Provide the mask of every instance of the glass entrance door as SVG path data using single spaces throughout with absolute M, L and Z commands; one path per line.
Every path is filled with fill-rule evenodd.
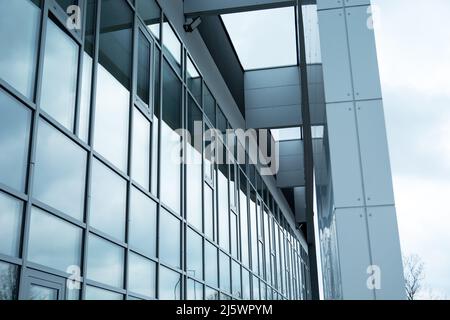
M 45 273 L 32 270 L 27 270 L 26 277 L 24 283 L 24 289 L 22 292 L 22 299 L 27 300 L 65 300 L 65 279 L 63 278 L 52 275 Z

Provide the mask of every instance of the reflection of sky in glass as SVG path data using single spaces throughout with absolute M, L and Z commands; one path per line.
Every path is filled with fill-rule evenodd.
M 228 199 L 228 181 L 224 174 L 218 169 L 218 202 L 219 224 L 219 242 L 220 246 L 226 250 L 228 250 L 229 246 L 229 222 Z
M 122 178 L 97 160 L 94 160 L 92 172 L 92 188 L 90 218 L 90 225 L 119 239 L 124 241 L 125 233 L 126 192 L 126 181 Z
M 202 284 L 191 279 L 187 279 L 187 300 L 202 300 L 203 298 L 203 286 Z
M 189 162 L 188 162 L 186 174 L 187 183 L 186 184 L 186 190 L 187 196 L 186 203 L 187 209 L 186 207 L 187 217 L 188 221 L 199 230 L 202 230 L 202 196 L 201 192 L 202 184 L 202 154 L 195 149 L 191 144 L 187 143 L 186 146 L 186 156 Z
M 230 283 L 230 259 L 228 256 L 221 252 L 220 255 L 220 288 L 225 291 L 227 292 L 231 292 Z
M 214 211 L 213 206 L 213 191 L 205 182 L 204 187 L 204 216 L 205 224 L 204 231 L 206 236 L 212 238 L 214 233 L 214 219 L 213 215 Z
M 160 250 L 160 259 L 165 262 L 175 267 L 180 267 L 180 259 L 181 247 L 180 240 L 181 242 L 180 229 L 180 221 L 167 211 L 163 210 L 160 216 L 160 228 L 161 232 L 159 236 Z
M 0 1 L 0 41 L 3 45 L 0 51 L 0 77 L 6 81 L 20 92 L 29 98 L 32 98 L 35 75 L 36 53 L 37 44 L 38 28 L 40 18 L 40 10 L 30 0 L 17 0 L 13 1 Z
M 242 269 L 242 298 L 245 300 L 249 300 L 250 298 L 250 283 L 249 272 L 244 269 Z
M 187 235 L 187 273 L 188 275 L 199 279 L 203 279 L 203 266 L 202 268 L 203 260 L 203 252 L 202 237 L 195 232 L 188 228 Z
M 168 22 L 164 22 L 163 25 L 163 42 L 164 48 L 168 51 L 175 62 L 176 66 L 181 66 L 181 43 L 174 32 L 172 28 Z
M 239 191 L 240 201 L 240 208 L 241 228 L 242 232 L 241 241 L 241 250 L 242 262 L 245 266 L 249 266 L 249 257 L 248 230 L 248 221 L 247 212 L 248 214 L 247 205 L 247 201 L 246 190 L 242 191 L 242 190 Z
M 4 193 L 0 192 L 0 224 L 1 228 L 0 237 L 0 253 L 7 255 L 18 257 L 19 251 L 23 206 L 22 202 L 15 199 L 9 196 Z
M 205 263 L 205 282 L 215 287 L 218 287 L 218 273 L 217 252 L 217 248 L 215 247 L 210 243 L 206 241 L 205 242 L 205 261 L 208 263 Z
M 35 198 L 77 219 L 82 220 L 83 214 L 85 183 L 87 153 L 53 127 L 43 120 L 39 121 L 36 156 L 35 175 L 33 189 L 33 194 Z
M 271 67 L 297 64 L 296 36 L 295 23 L 295 15 L 293 7 L 284 8 L 254 11 L 221 15 L 244 69 L 266 68 Z
M 48 266 L 65 272 L 69 266 L 80 266 L 81 259 L 80 255 L 82 234 L 81 229 L 71 224 L 49 214 L 37 208 L 33 208 L 31 215 L 29 241 L 28 259 L 33 262 Z
M 42 109 L 48 113 L 71 131 L 73 129 L 73 125 L 75 105 L 77 81 L 78 55 L 79 46 L 63 31 L 52 21 L 48 19 L 46 35 L 45 52 L 43 67 L 41 99 L 40 101 Z
M 89 236 L 87 266 L 87 278 L 109 285 L 122 288 L 123 286 L 124 251 L 121 247 L 91 234 Z
M 237 297 L 241 297 L 241 279 L 240 266 L 236 262 L 232 261 L 232 294 Z
M 123 296 L 121 294 L 102 289 L 95 287 L 90 286 L 86 286 L 86 295 L 85 299 L 88 300 L 122 300 Z
M 144 115 L 135 107 L 133 115 L 133 137 L 132 160 L 132 178 L 147 190 L 149 190 L 150 184 L 150 144 L 151 146 L 150 137 L 150 123 Z
M 159 275 L 160 279 L 159 294 L 159 300 L 179 300 L 180 298 L 181 281 L 179 273 L 174 272 L 167 268 L 161 267 Z
M 89 134 L 90 105 L 91 103 L 91 93 L 92 77 L 93 61 L 91 56 L 85 52 L 83 54 L 83 65 L 81 85 L 80 108 L 80 112 L 79 131 L 78 135 L 84 142 L 88 142 Z
M 11 187 L 22 191 L 24 187 L 27 162 L 31 113 L 28 109 L 19 104 L 2 90 L 0 90 L 0 178 L 0 182 L 5 184 Z
M 129 268 L 128 271 L 128 289 L 134 292 L 145 295 L 149 297 L 155 298 L 156 282 L 156 264 L 151 261 L 133 253 L 130 253 L 128 263 Z

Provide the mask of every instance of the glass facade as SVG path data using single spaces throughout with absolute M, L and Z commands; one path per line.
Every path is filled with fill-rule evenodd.
M 267 188 L 263 191 L 264 182 L 253 165 L 214 164 L 205 152 L 205 145 L 184 141 L 177 129 L 184 128 L 193 135 L 196 121 L 203 130 L 217 126 L 222 131 L 231 126 L 214 97 L 213 86 L 208 87 L 195 60 L 189 53 L 175 30 L 155 1 L 134 1 L 136 9 L 126 0 L 83 1 L 86 16 L 81 34 L 65 29 L 63 18 L 47 0 L 0 1 L 0 43 L 9 43 L 0 55 L 0 299 L 51 299 L 59 296 L 59 291 L 46 291 L 37 285 L 19 286 L 19 280 L 24 281 L 37 271 L 44 281 L 57 278 L 63 282 L 74 273 L 80 276 L 80 294 L 66 290 L 65 299 L 300 299 L 309 296 L 307 254 L 295 232 Z M 175 161 L 182 149 L 194 165 Z M 19 26 L 13 37 L 7 32 L 13 26 Z M 59 1 L 63 6 L 73 2 Z

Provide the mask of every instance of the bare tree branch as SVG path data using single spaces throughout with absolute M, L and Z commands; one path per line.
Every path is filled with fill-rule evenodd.
M 404 268 L 405 286 L 406 291 L 408 300 L 416 300 L 419 293 L 423 288 L 423 281 L 425 278 L 424 264 L 422 260 L 418 255 L 412 254 L 413 255 L 404 256 L 403 261 Z

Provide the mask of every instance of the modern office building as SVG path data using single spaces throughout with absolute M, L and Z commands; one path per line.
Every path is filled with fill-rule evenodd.
M 86 0 L 0 0 L 0 299 L 225 299 L 319 299 L 319 282 L 325 299 L 404 299 L 402 267 L 381 94 L 369 0 Z

